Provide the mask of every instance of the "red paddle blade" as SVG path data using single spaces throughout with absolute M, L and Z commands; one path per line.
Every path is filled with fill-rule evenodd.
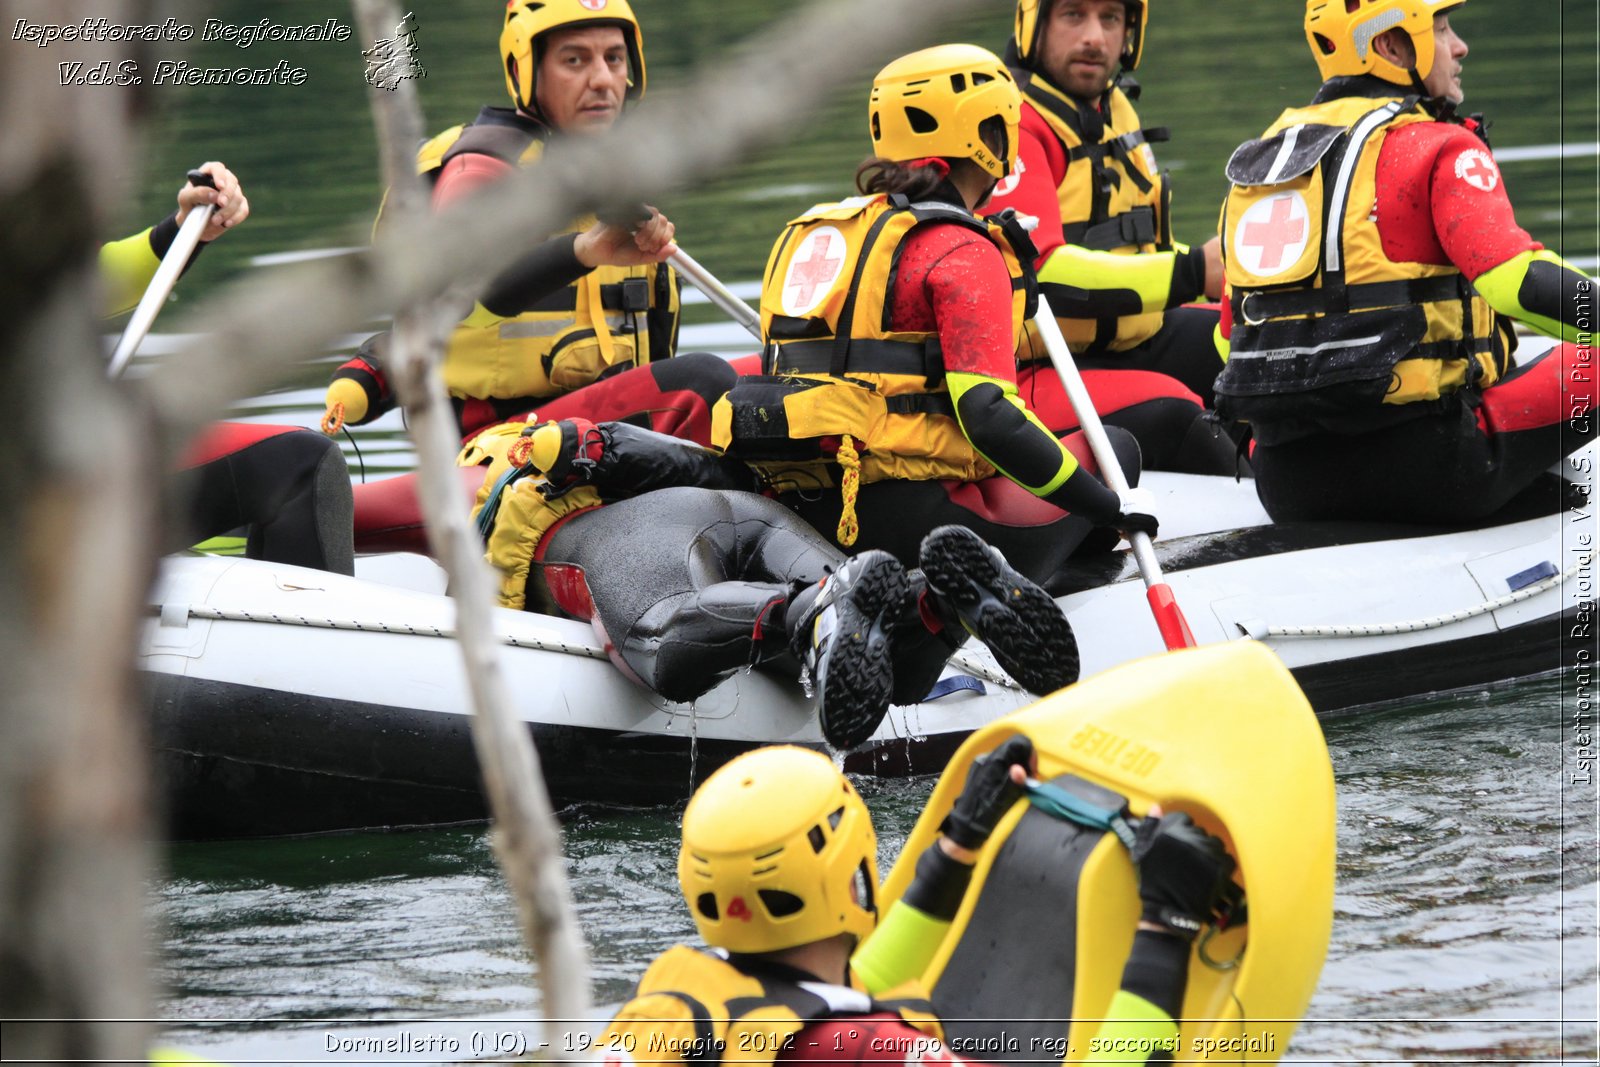
M 1183 614 L 1177 603 L 1169 586 L 1163 582 L 1147 587 L 1147 599 L 1166 647 L 1170 650 L 1196 647 L 1197 643 Z

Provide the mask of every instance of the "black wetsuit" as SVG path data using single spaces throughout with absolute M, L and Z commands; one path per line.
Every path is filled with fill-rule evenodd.
M 188 495 L 182 521 L 169 534 L 168 551 L 241 528 L 246 529 L 248 557 L 317 568 L 344 574 L 353 574 L 352 494 L 346 465 L 336 443 L 316 431 L 293 427 L 222 422 L 211 427 L 192 445 L 178 476 L 179 488 Z

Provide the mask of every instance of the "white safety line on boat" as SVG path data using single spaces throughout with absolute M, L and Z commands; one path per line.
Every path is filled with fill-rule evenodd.
M 205 620 L 276 624 L 351 631 L 395 633 L 421 637 L 456 638 L 456 631 L 450 628 L 422 627 L 347 619 L 322 618 L 288 614 L 259 613 L 184 604 L 183 611 L 187 617 Z M 602 648 L 552 640 L 521 638 L 509 635 L 498 635 L 499 642 L 513 647 L 552 652 L 603 660 L 609 658 Z M 1020 690 L 1021 686 L 1004 673 L 992 669 L 970 656 L 958 651 L 949 658 L 949 664 L 973 676 L 996 685 Z M 175 605 L 164 605 L 160 612 L 164 620 Z
M 1242 635 L 1258 639 L 1266 637 L 1356 637 L 1393 635 L 1423 631 L 1467 620 L 1534 597 L 1559 586 L 1591 565 L 1594 558 L 1594 551 L 1587 551 L 1564 571 L 1533 584 L 1471 608 L 1406 622 L 1379 624 L 1251 627 L 1247 630 L 1244 624 L 1238 624 Z
M 288 625 L 327 629 L 393 633 L 424 637 L 456 638 L 456 631 L 449 628 L 411 626 L 380 622 L 371 622 L 219 609 L 206 606 L 185 605 L 187 617 L 213 621 L 228 621 Z M 608 658 L 604 650 L 593 646 L 581 645 L 552 640 L 522 638 L 498 634 L 498 642 L 515 647 L 562 653 L 603 660 Z M 163 605 L 162 616 L 166 616 L 168 607 Z

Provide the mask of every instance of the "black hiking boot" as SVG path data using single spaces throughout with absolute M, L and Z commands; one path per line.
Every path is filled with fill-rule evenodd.
M 947 525 L 930 532 L 920 546 L 920 565 L 940 613 L 949 624 L 958 625 L 987 645 L 1001 666 L 1024 688 L 1042 696 L 1077 681 L 1080 669 L 1077 645 L 1070 624 L 1056 602 L 1040 587 L 1013 569 L 1001 553 L 964 526 Z
M 826 578 L 796 595 L 788 609 L 791 650 L 812 677 L 818 699 L 820 726 L 828 745 L 846 751 L 863 743 L 877 728 L 887 711 L 893 687 L 891 652 L 895 629 L 914 607 L 906 574 L 893 555 L 873 549 L 852 557 Z

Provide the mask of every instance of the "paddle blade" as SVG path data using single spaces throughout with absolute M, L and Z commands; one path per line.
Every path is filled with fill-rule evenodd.
M 1147 588 L 1147 599 L 1166 647 L 1170 650 L 1196 647 L 1197 643 L 1183 614 L 1174 597 L 1170 586 L 1164 583 L 1154 583 Z

